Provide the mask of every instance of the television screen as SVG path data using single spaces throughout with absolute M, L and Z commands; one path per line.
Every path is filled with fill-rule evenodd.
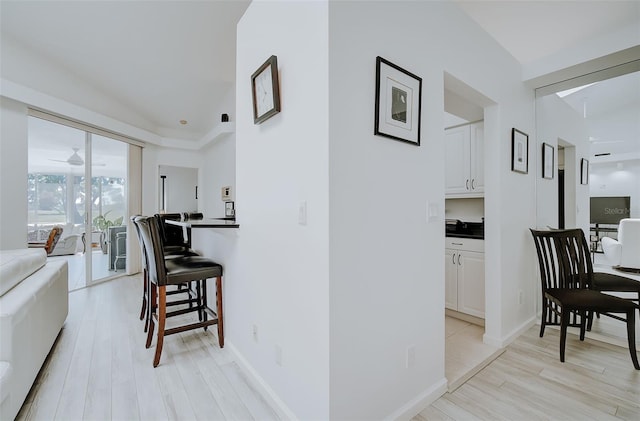
M 630 196 L 622 196 L 618 197 L 590 197 L 590 222 L 593 224 L 618 224 L 621 219 L 630 217 Z

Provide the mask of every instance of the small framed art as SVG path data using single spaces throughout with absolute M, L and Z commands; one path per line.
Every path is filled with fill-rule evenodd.
M 512 156 L 511 171 L 527 174 L 528 172 L 528 135 L 512 127 Z
M 589 181 L 589 162 L 587 159 L 583 158 L 581 160 L 581 179 L 580 183 L 583 185 L 587 185 Z
M 554 157 L 555 148 L 551 145 L 543 142 L 542 147 L 542 177 L 546 179 L 553 179 L 554 175 L 554 161 L 555 155 Z
M 413 144 L 419 146 L 420 142 L 421 88 L 423 83 L 421 78 L 378 56 L 376 60 L 375 122 L 374 134 Z
M 254 124 L 259 124 L 280 112 L 280 106 L 279 83 L 277 57 L 273 55 L 255 71 L 251 77 L 253 105 Z

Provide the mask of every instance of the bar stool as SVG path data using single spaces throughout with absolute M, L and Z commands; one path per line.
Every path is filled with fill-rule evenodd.
M 130 218 L 136 230 L 140 246 L 143 259 L 143 291 L 140 320 L 145 319 L 144 332 L 148 332 L 152 312 L 155 311 L 156 301 L 155 297 L 151 297 L 148 274 L 148 257 L 146 253 L 138 224 L 134 220 L 141 215 L 135 215 Z M 167 291 L 167 295 L 183 294 L 187 292 L 188 296 L 186 300 L 179 300 L 168 302 L 167 305 L 172 306 L 186 304 L 192 307 L 195 302 L 199 306 L 200 295 L 190 287 L 192 285 L 187 285 L 179 284 L 175 290 Z M 198 256 L 198 253 L 190 249 L 187 250 L 181 249 L 164 250 L 165 259 L 169 259 L 184 256 Z M 149 336 L 146 346 L 148 348 L 151 343 Z
M 209 259 L 196 256 L 187 256 L 165 259 L 158 220 L 154 217 L 139 216 L 134 219 L 139 229 L 148 259 L 148 271 L 149 285 L 152 297 L 157 297 L 158 303 L 157 307 L 158 313 L 152 311 L 151 324 L 148 334 L 147 344 L 152 335 L 154 319 L 158 321 L 158 330 L 156 350 L 153 364 L 156 368 L 159 363 L 162 351 L 164 337 L 173 334 L 202 327 L 206 330 L 208 326 L 217 324 L 219 346 L 224 348 L 222 296 L 222 279 L 223 269 L 221 265 Z M 191 308 L 167 312 L 167 295 L 166 286 L 194 282 L 198 290 L 202 291 L 202 298 L 198 306 Z M 202 315 L 199 322 L 187 324 L 169 329 L 165 327 L 167 317 L 185 314 L 196 310 Z M 208 278 L 216 278 L 216 311 L 211 310 L 207 305 L 206 282 Z M 208 321 L 208 315 L 213 318 Z

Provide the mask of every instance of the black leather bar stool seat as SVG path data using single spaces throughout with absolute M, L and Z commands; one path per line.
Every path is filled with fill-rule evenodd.
M 139 228 L 148 260 L 148 275 L 152 301 L 157 298 L 157 306 L 158 312 L 152 311 L 151 324 L 148 334 L 147 342 L 148 346 L 152 336 L 154 319 L 157 319 L 158 329 L 154 368 L 159 364 L 162 351 L 164 337 L 173 334 L 193 329 L 202 328 L 206 329 L 210 325 L 217 324 L 218 330 L 218 339 L 220 347 L 224 345 L 222 298 L 222 279 L 223 269 L 221 265 L 208 258 L 196 256 L 185 256 L 165 259 L 158 218 L 140 216 L 135 218 L 135 222 Z M 201 298 L 197 306 L 173 311 L 167 313 L 167 295 L 166 286 L 171 285 L 176 285 L 194 282 Z M 166 318 L 188 313 L 198 311 L 200 321 L 172 328 L 166 330 Z M 216 278 L 216 312 L 207 306 L 206 280 L 211 278 Z M 154 311 L 156 306 L 151 306 Z

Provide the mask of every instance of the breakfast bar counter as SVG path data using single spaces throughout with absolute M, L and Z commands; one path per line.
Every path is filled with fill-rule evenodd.
M 195 219 L 180 221 L 176 221 L 167 219 L 165 222 L 169 224 L 178 226 L 183 227 L 188 229 L 197 228 L 239 228 L 239 224 L 237 223 L 235 219 L 223 218 L 206 218 L 202 219 Z

